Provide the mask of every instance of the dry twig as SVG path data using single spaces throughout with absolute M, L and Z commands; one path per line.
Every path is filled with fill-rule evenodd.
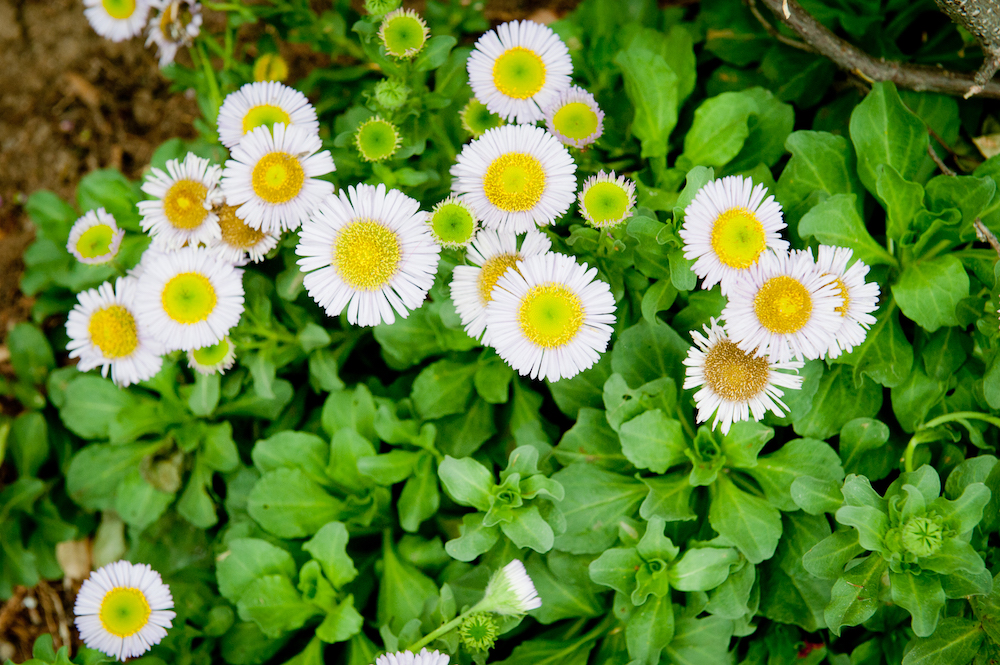
M 998 255 L 1000 258 L 1000 242 L 997 238 L 982 222 L 978 217 L 974 221 L 973 225 L 979 240 L 988 242 Z
M 943 174 L 950 176 L 954 176 L 957 174 L 943 162 L 931 145 L 928 145 L 927 150 L 929 155 L 936 164 Z

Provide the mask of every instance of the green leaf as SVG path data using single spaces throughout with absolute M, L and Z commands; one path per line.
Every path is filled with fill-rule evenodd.
M 543 602 L 541 607 L 532 611 L 531 615 L 543 624 L 550 624 L 565 618 L 584 617 L 594 617 L 602 615 L 605 609 L 595 586 L 584 579 L 582 584 L 577 584 L 565 576 L 558 564 L 560 559 L 554 559 L 554 564 L 546 565 L 544 557 L 533 554 L 528 557 L 525 565 L 529 576 Z
M 719 167 L 725 166 L 738 155 L 750 133 L 749 122 L 752 114 L 756 115 L 761 111 L 753 94 L 742 92 L 726 92 L 703 101 L 694 112 L 694 119 L 691 127 L 684 139 L 684 151 L 677 161 L 678 168 L 688 169 L 696 165 Z
M 843 495 L 840 489 L 840 483 L 831 480 L 815 478 L 811 476 L 798 476 L 792 483 L 790 487 L 790 495 L 795 505 L 810 515 L 818 515 L 826 513 L 834 513 L 843 503 Z
M 724 582 L 729 575 L 730 566 L 739 562 L 740 558 L 736 550 L 731 548 L 693 548 L 687 550 L 681 558 L 670 566 L 669 573 L 671 586 L 681 591 L 705 591 L 715 588 Z
M 674 637 L 674 613 L 669 594 L 664 597 L 652 596 L 631 616 L 626 625 L 626 638 L 629 656 L 635 661 L 647 665 L 657 665 L 662 651 Z
M 849 368 L 843 365 L 835 365 L 825 371 L 813 399 L 811 409 L 793 421 L 794 431 L 801 436 L 822 440 L 826 439 L 839 432 L 846 423 L 858 417 L 872 417 L 879 412 L 882 402 L 882 388 L 868 377 L 861 377 L 861 386 L 856 385 Z
M 690 346 L 669 326 L 661 322 L 652 324 L 644 320 L 621 332 L 611 351 L 613 372 L 623 375 L 629 387 L 638 387 L 662 377 L 672 377 L 676 381 L 683 382 L 684 372 L 682 363 Z
M 560 483 L 565 489 L 565 497 L 559 505 L 566 522 L 566 532 L 556 536 L 555 545 L 560 550 L 578 554 L 602 552 L 613 544 L 617 538 L 619 524 L 631 516 L 638 505 L 648 495 L 648 488 L 642 482 L 583 463 L 574 463 L 553 475 L 552 479 Z
M 802 558 L 803 568 L 811 574 L 824 579 L 837 579 L 843 574 L 845 565 L 866 550 L 858 542 L 858 531 L 850 528 L 841 528 L 823 540 L 814 545 Z
M 605 354 L 597 364 L 569 379 L 563 379 L 557 382 L 551 382 L 547 384 L 557 406 L 568 417 L 576 419 L 581 408 L 586 407 L 599 409 L 603 407 L 603 387 L 611 373 L 609 356 Z
M 627 595 L 631 594 L 635 587 L 636 582 L 635 577 L 637 571 L 644 563 L 635 548 L 611 548 L 606 550 L 597 558 L 592 561 L 589 566 L 589 576 L 596 583 L 616 590 Z
M 50 450 L 48 427 L 44 417 L 39 412 L 23 412 L 11 424 L 9 432 L 8 445 L 13 456 L 13 460 L 20 477 L 34 477 L 48 458 Z
M 345 506 L 342 501 L 332 496 L 300 469 L 280 468 L 264 474 L 251 491 L 248 499 L 247 510 L 251 517 L 268 531 L 281 538 L 300 538 L 314 535 L 325 523 L 345 517 Z
M 238 614 L 242 620 L 255 622 L 264 634 L 273 638 L 302 627 L 310 618 L 321 612 L 316 606 L 302 599 L 286 575 L 266 575 L 251 582 L 237 603 Z
M 364 623 L 364 617 L 354 608 L 353 595 L 349 595 L 332 611 L 328 612 L 326 617 L 316 630 L 316 636 L 324 642 L 329 643 L 343 642 L 360 633 Z
M 871 237 L 857 211 L 858 206 L 855 194 L 835 194 L 816 205 L 803 215 L 799 223 L 798 230 L 799 235 L 804 238 L 814 237 L 821 243 L 852 248 L 855 257 L 870 265 L 897 265 L 896 259 Z
M 828 628 L 836 635 L 840 636 L 840 628 L 845 625 L 856 626 L 870 618 L 878 608 L 879 585 L 887 567 L 885 561 L 878 554 L 872 554 L 850 569 L 834 583 L 831 593 L 831 600 L 824 613 Z
M 71 381 L 67 386 L 64 393 L 64 403 L 60 411 L 60 417 L 67 428 L 82 438 L 91 440 L 108 438 L 110 425 L 120 411 L 134 408 L 138 402 L 131 393 L 116 387 L 111 381 L 89 375 L 81 375 Z
M 757 466 L 759 452 L 774 435 L 774 430 L 755 421 L 741 421 L 733 424 L 729 432 L 723 436 L 721 447 L 728 466 L 747 469 Z
M 491 404 L 507 403 L 509 396 L 509 384 L 514 375 L 514 370 L 510 367 L 498 356 L 493 356 L 485 361 L 481 359 L 474 375 L 474 384 L 477 392 L 482 399 Z M 567 381 L 562 381 L 558 384 L 562 386 Z
M 428 39 L 419 55 L 413 60 L 413 67 L 418 71 L 428 71 L 436 69 L 445 63 L 449 55 L 451 50 L 457 43 L 457 39 L 449 35 L 438 35 Z
M 796 131 L 789 134 L 785 142 L 785 147 L 792 155 L 779 177 L 775 190 L 775 196 L 782 205 L 785 216 L 793 220 L 800 219 L 808 208 L 808 201 L 815 192 L 831 196 L 841 194 L 862 196 L 863 188 L 855 169 L 856 160 L 852 146 L 844 137 L 817 131 Z
M 881 164 L 890 164 L 904 179 L 914 180 L 926 158 L 929 139 L 925 124 L 903 104 L 893 82 L 877 82 L 872 86 L 872 90 L 852 112 L 850 122 L 850 135 L 858 157 L 857 168 L 859 177 L 870 192 L 877 193 L 876 180 L 876 167 Z
M 663 157 L 667 154 L 668 139 L 677 121 L 679 97 L 678 90 L 679 78 L 662 55 L 648 50 L 634 42 L 628 49 L 621 51 L 615 56 L 614 61 L 622 71 L 626 93 L 634 110 L 631 133 L 642 142 L 641 154 L 642 158 Z
M 913 349 L 900 324 L 894 301 L 890 301 L 876 312 L 876 322 L 868 332 L 865 341 L 850 352 L 841 356 L 832 362 L 854 365 L 853 377 L 856 385 L 862 384 L 862 375 L 866 375 L 883 386 L 892 388 L 899 385 L 908 377 L 913 364 Z
M 284 431 L 273 436 L 256 442 L 252 452 L 253 465 L 264 474 L 281 468 L 298 469 L 313 481 L 319 484 L 328 484 L 326 470 L 329 460 L 329 445 L 317 435 L 304 432 Z
M 483 465 L 471 458 L 456 459 L 446 455 L 444 460 L 439 464 L 438 473 L 443 487 L 454 500 L 464 505 L 472 506 L 481 511 L 489 510 L 491 503 L 491 489 L 495 484 L 493 474 Z
M 926 226 L 930 214 L 924 206 L 924 189 L 920 184 L 904 179 L 895 168 L 887 164 L 880 164 L 875 167 L 876 179 L 876 188 L 874 192 L 883 203 L 887 213 L 886 226 L 886 233 L 888 237 L 900 243 L 910 240 L 909 234 L 912 229 Z
M 749 494 L 738 488 L 724 474 L 720 474 L 716 483 L 712 486 L 713 494 L 709 510 L 709 520 L 713 529 L 732 543 L 753 563 L 758 563 L 773 556 L 782 532 L 780 512 L 763 499 Z
M 611 471 L 627 471 L 632 466 L 623 453 L 618 435 L 609 425 L 604 411 L 588 407 L 580 407 L 575 425 L 564 433 L 553 453 L 561 465 L 567 466 L 575 462 L 580 462 L 594 464 Z
M 691 509 L 691 498 L 694 488 L 689 482 L 686 472 L 676 472 L 664 476 L 648 477 L 641 478 L 642 482 L 649 488 L 649 493 L 640 507 L 640 516 L 647 520 L 656 517 L 669 521 L 693 520 L 699 516 Z
M 255 417 L 267 420 L 276 420 L 293 398 L 294 390 L 290 382 L 283 379 L 278 379 L 273 382 L 271 388 L 274 394 L 274 398 L 266 398 L 256 393 L 255 390 L 246 392 L 238 399 L 219 405 L 216 409 L 214 414 L 217 418 L 234 415 Z
M 249 587 L 253 581 L 268 575 L 284 575 L 288 577 L 294 576 L 296 571 L 294 561 L 288 552 L 263 540 L 248 538 L 237 538 L 228 543 L 229 549 L 220 558 L 216 566 L 216 573 L 220 594 L 235 604 Z
M 686 461 L 686 439 L 680 422 L 675 419 L 668 418 L 659 408 L 646 412 L 624 423 L 619 431 L 622 451 L 631 463 L 640 469 L 648 469 L 658 474 L 663 474 L 668 468 Z
M 709 616 L 702 619 L 683 617 L 676 621 L 673 639 L 666 648 L 665 654 L 673 665 L 716 665 L 727 662 L 730 641 L 733 635 L 734 625 L 732 621 L 714 616 Z
M 955 311 L 959 301 L 969 295 L 970 279 L 960 260 L 952 255 L 946 254 L 929 260 L 919 261 L 910 264 L 905 268 L 892 288 L 892 292 L 903 314 L 931 333 L 942 326 L 951 326 L 959 324 Z
M 462 524 L 459 528 L 460 536 L 448 541 L 445 545 L 446 552 L 452 557 L 460 561 L 467 562 L 488 551 L 494 546 L 499 538 L 499 528 L 495 526 L 483 527 L 484 513 L 471 513 L 463 516 Z
M 55 368 L 55 361 L 53 353 L 48 341 L 43 333 L 36 327 L 29 323 L 22 322 L 14 326 L 7 334 L 6 342 L 10 355 L 10 361 L 15 373 L 20 380 L 33 385 L 43 384 L 49 371 Z
M 434 582 L 412 565 L 399 558 L 390 539 L 387 537 L 383 540 L 381 581 L 378 592 L 377 618 L 379 625 L 391 625 L 396 632 L 408 622 L 421 616 L 426 598 L 438 595 L 438 589 Z
M 912 573 L 898 573 L 889 571 L 889 580 L 892 600 L 911 614 L 913 631 L 919 637 L 928 637 L 936 630 L 941 609 L 945 606 L 945 596 L 939 579 L 933 575 L 916 575 Z
M 579 639 L 572 641 L 561 639 L 551 641 L 547 640 L 534 639 L 522 643 L 515 647 L 510 657 L 496 664 L 499 665 L 587 665 L 589 655 L 594 645 L 593 640 Z
M 643 318 L 651 324 L 657 323 L 658 318 L 657 316 L 658 312 L 666 310 L 670 308 L 677 296 L 677 290 L 671 281 L 665 280 L 659 280 L 652 285 L 643 295 L 641 303 L 641 310 Z
M 390 486 L 410 477 L 414 473 L 416 462 L 426 453 L 404 450 L 393 450 L 387 453 L 359 458 L 356 463 L 359 473 L 379 485 Z
M 129 472 L 138 467 L 145 456 L 156 451 L 162 445 L 158 442 L 151 444 L 131 444 L 116 446 L 97 444 L 88 445 L 74 455 L 66 472 L 66 491 L 76 503 L 85 508 L 95 510 L 104 510 L 112 507 L 112 499 L 117 485 Z
M 933 635 L 928 638 L 917 640 L 912 648 L 905 654 L 901 665 L 949 665 L 971 662 L 976 655 L 985 636 L 982 626 L 978 622 L 958 617 L 951 617 L 943 620 Z
M 943 399 L 949 387 L 946 382 L 930 378 L 918 367 L 913 369 L 906 381 L 891 389 L 890 396 L 893 411 L 902 429 L 907 432 L 914 432 L 922 425 L 931 409 Z
M 327 579 L 338 589 L 357 578 L 358 572 L 346 550 L 349 537 L 347 530 L 344 524 L 340 522 L 330 522 L 322 527 L 310 540 L 303 544 L 302 548 L 311 554 L 314 560 L 319 562 Z
M 140 531 L 157 520 L 166 510 L 174 498 L 174 493 L 163 492 L 154 487 L 144 479 L 138 468 L 134 468 L 119 484 L 116 492 L 115 503 L 115 509 L 126 524 Z
M 321 417 L 323 429 L 329 436 L 333 436 L 342 428 L 350 427 L 370 441 L 375 438 L 374 424 L 375 412 L 375 403 L 370 391 L 366 386 L 360 384 L 353 390 L 346 390 L 331 392 L 328 396 L 323 407 Z
M 433 419 L 464 411 L 473 393 L 474 388 L 473 379 L 480 365 L 473 363 L 462 363 L 449 360 L 442 360 L 428 366 L 419 374 L 414 382 L 411 397 L 418 413 L 425 419 Z
M 433 457 L 427 453 L 423 453 L 418 459 L 411 475 L 404 486 L 399 498 L 397 505 L 400 523 L 404 530 L 411 532 L 417 531 L 421 523 L 433 516 L 438 510 L 440 502 L 440 497 L 438 489 L 438 480 L 433 467 Z
M 519 548 L 529 548 L 541 553 L 547 552 L 552 548 L 554 541 L 554 534 L 552 528 L 541 515 L 537 506 L 532 505 L 527 507 L 514 510 L 511 521 L 499 524 L 502 532 Z
M 957 499 L 950 501 L 942 497 L 934 500 L 931 504 L 931 508 L 946 521 L 950 529 L 954 530 L 958 534 L 964 534 L 970 531 L 978 525 L 982 519 L 983 512 L 991 498 L 991 491 L 985 484 L 976 482 L 968 484 L 961 495 Z
M 762 163 L 768 168 L 773 167 L 785 152 L 785 142 L 794 125 L 794 108 L 775 97 L 771 91 L 761 87 L 752 87 L 741 92 L 753 98 L 757 105 L 757 112 L 751 115 L 748 122 L 749 133 L 739 153 L 729 164 L 726 171 L 731 173 L 749 170 Z
M 219 402 L 220 394 L 220 374 L 207 375 L 196 373 L 194 386 L 188 398 L 188 406 L 192 413 L 198 416 L 211 416 Z
M 757 465 L 747 470 L 759 483 L 769 501 L 780 510 L 793 511 L 797 506 L 790 492 L 792 484 L 797 478 L 810 477 L 836 482 L 838 487 L 844 476 L 837 453 L 825 442 L 806 438 L 794 440 L 785 444 L 776 452 L 758 459 Z
M 885 548 L 883 542 L 889 527 L 889 519 L 881 510 L 868 506 L 844 505 L 836 511 L 836 519 L 840 524 L 857 528 L 860 545 L 867 550 L 875 552 L 884 552 Z

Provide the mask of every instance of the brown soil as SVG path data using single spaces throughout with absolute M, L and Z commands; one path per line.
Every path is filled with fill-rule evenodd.
M 32 658 L 32 646 L 38 637 L 45 634 L 52 634 L 54 647 L 57 652 L 63 645 L 71 645 L 71 656 L 75 655 L 79 642 L 79 636 L 73 623 L 72 609 L 79 586 L 62 587 L 58 582 L 42 582 L 34 588 L 16 587 L 14 595 L 10 600 L 0 606 L 0 660 L 10 659 L 15 663 L 22 663 Z

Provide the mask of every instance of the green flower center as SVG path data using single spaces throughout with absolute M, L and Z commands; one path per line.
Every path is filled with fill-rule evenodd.
M 85 259 L 92 259 L 106 255 L 110 253 L 114 235 L 113 231 L 109 225 L 96 225 L 83 232 L 77 242 L 76 247 L 77 252 Z
M 120 20 L 127 19 L 135 12 L 136 6 L 135 0 L 102 0 L 103 7 L 112 18 Z
M 553 115 L 553 125 L 556 130 L 570 139 L 581 140 L 589 137 L 596 132 L 599 121 L 597 114 L 586 104 L 582 102 L 573 102 L 566 104 Z
M 629 193 L 615 182 L 606 181 L 593 184 L 584 195 L 583 202 L 586 211 L 592 219 L 595 226 L 602 227 L 621 221 L 627 210 L 629 202 Z
M 766 247 L 766 233 L 763 226 L 754 213 L 744 208 L 733 208 L 722 213 L 715 221 L 712 229 L 711 242 L 713 250 L 721 262 L 726 266 L 737 269 L 744 269 L 754 264 Z
M 399 135 L 394 124 L 379 118 L 374 118 L 360 125 L 356 137 L 356 144 L 364 159 L 371 161 L 380 161 L 386 159 L 394 154 L 399 144 Z
M 228 353 L 230 348 L 230 344 L 225 338 L 214 345 L 197 349 L 192 352 L 193 357 L 198 364 L 206 366 L 213 366 L 217 365 L 223 361 Z
M 282 123 L 287 126 L 292 124 L 290 116 L 285 110 L 277 106 L 268 104 L 253 106 L 244 117 L 243 122 L 243 133 L 245 134 L 258 127 L 265 126 L 272 129 L 274 124 L 278 123 Z
M 435 235 L 439 238 L 442 243 L 458 245 L 469 241 L 475 228 L 475 222 L 469 211 L 462 205 L 455 203 L 451 203 L 441 206 L 434 212 L 430 222 Z
M 385 48 L 388 53 L 396 57 L 409 57 L 416 54 L 424 45 L 426 38 L 425 26 L 417 16 L 404 13 L 387 19 L 383 25 L 382 35 Z
M 902 529 L 902 543 L 906 550 L 918 557 L 932 556 L 939 551 L 943 543 L 944 535 L 941 524 L 927 517 L 912 517 L 904 525 Z
M 193 324 L 206 320 L 215 308 L 217 301 L 215 289 L 207 277 L 199 273 L 193 272 L 177 274 L 167 282 L 162 292 L 161 300 L 164 310 L 169 317 L 178 323 L 185 324 Z
M 127 637 L 140 631 L 147 623 L 151 613 L 151 609 L 143 593 L 138 588 L 116 587 L 109 591 L 102 600 L 99 611 L 99 618 L 102 625 L 109 633 L 118 637 Z
M 496 59 L 492 72 L 495 87 L 504 95 L 517 99 L 527 99 L 538 93 L 544 85 L 546 80 L 546 67 L 541 57 L 532 50 L 522 47 L 514 47 L 506 51 Z
M 498 115 L 490 112 L 485 104 L 483 104 L 473 97 L 469 101 L 463 109 L 461 115 L 463 127 L 476 139 L 489 129 L 501 126 L 505 123 Z

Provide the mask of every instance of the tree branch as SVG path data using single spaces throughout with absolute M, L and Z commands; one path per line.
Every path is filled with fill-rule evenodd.
M 836 35 L 821 24 L 800 6 L 796 0 L 762 0 L 774 14 L 806 42 L 843 69 L 854 73 L 869 82 L 890 81 L 900 87 L 917 91 L 925 91 L 964 96 L 977 85 L 974 74 L 954 72 L 934 67 L 903 64 L 874 58 Z M 988 81 L 977 94 L 982 97 L 1000 99 L 1000 83 Z

